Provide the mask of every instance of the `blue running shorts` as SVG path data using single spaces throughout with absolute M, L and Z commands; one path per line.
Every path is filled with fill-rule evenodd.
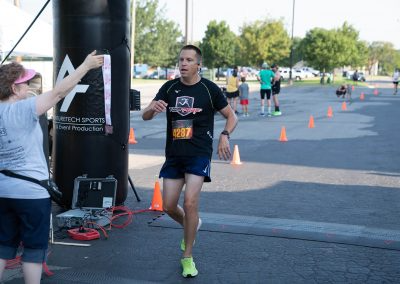
M 185 173 L 192 174 L 199 176 L 204 176 L 204 182 L 211 182 L 210 173 L 211 162 L 208 157 L 186 156 L 180 157 L 168 157 L 165 162 L 160 171 L 159 178 L 179 179 L 184 178 Z

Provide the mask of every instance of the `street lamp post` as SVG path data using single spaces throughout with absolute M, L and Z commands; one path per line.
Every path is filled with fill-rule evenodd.
M 295 0 L 293 0 L 292 18 L 292 23 L 291 38 L 291 42 L 290 59 L 290 63 L 289 80 L 289 81 L 290 86 L 293 82 L 292 77 L 293 59 L 293 42 L 294 28 L 294 24 L 295 6 Z
M 185 15 L 185 44 L 186 46 L 189 42 L 189 25 L 188 27 L 189 23 L 189 0 L 186 0 Z

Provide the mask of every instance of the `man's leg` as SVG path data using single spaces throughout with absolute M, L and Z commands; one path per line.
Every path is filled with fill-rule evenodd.
M 184 213 L 185 211 L 184 220 L 184 236 L 186 247 L 182 257 L 191 257 L 192 255 L 193 242 L 194 242 L 196 236 L 198 223 L 199 222 L 198 205 L 200 192 L 204 181 L 204 177 L 191 174 L 185 174 L 185 180 L 186 184 L 184 196 Z
M 233 99 L 233 109 L 235 113 L 236 115 L 237 113 L 237 99 L 239 98 L 235 97 Z
M 163 210 L 174 220 L 180 224 L 184 227 L 184 212 L 182 208 L 178 204 L 179 199 L 184 183 L 184 179 L 173 179 L 163 178 Z
M 267 115 L 270 116 L 271 114 L 271 100 L 269 99 L 267 99 Z
M 4 270 L 5 270 L 6 262 L 6 260 L 4 259 L 0 259 L 0 283 L 1 283 L 2 278 Z
M 280 111 L 279 106 L 278 96 L 277 94 L 273 94 L 273 99 L 274 103 L 275 111 L 278 112 Z
M 271 108 L 271 89 L 268 89 L 266 94 L 267 98 L 267 115 L 270 116 L 271 116 L 272 113 Z
M 264 104 L 265 94 L 265 90 L 261 89 L 260 91 L 261 107 L 260 111 L 260 115 L 264 116 Z

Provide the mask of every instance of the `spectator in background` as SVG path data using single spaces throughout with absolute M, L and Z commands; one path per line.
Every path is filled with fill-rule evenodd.
M 341 97 L 341 98 L 345 98 L 346 93 L 347 89 L 346 85 L 342 85 L 336 90 L 336 94 L 338 98 Z
M 399 81 L 400 73 L 398 68 L 396 68 L 393 75 L 393 79 L 394 91 L 393 95 L 396 95 L 398 90 L 398 85 Z
M 249 116 L 248 110 L 249 98 L 249 86 L 246 82 L 246 77 L 241 77 L 241 82 L 242 82 L 239 87 L 240 101 L 240 103 L 242 107 L 243 116 L 245 117 Z
M 245 67 L 241 67 L 240 72 L 240 80 L 241 78 L 245 78 L 247 79 L 248 72 L 246 68 Z
M 274 111 L 272 114 L 274 116 L 278 116 L 282 115 L 282 111 L 281 113 L 280 109 L 278 97 L 278 96 L 280 92 L 281 84 L 281 75 L 279 70 L 279 66 L 277 64 L 273 64 L 271 67 L 272 70 L 275 74 L 273 78 L 271 91 L 272 89 L 272 95 L 274 103 L 275 110 Z
M 347 94 L 347 98 L 350 102 L 352 100 L 352 96 L 351 98 L 353 86 L 351 84 L 347 84 L 347 88 L 346 92 Z
M 271 81 L 274 76 L 274 72 L 270 70 L 268 65 L 267 63 L 263 63 L 261 67 L 263 69 L 258 72 L 257 79 L 260 83 L 260 89 L 261 105 L 261 109 L 260 116 L 265 116 L 264 107 L 264 102 L 266 96 L 267 98 L 267 102 L 268 110 L 267 115 L 271 117 L 271 103 L 270 99 L 271 95 Z
M 237 109 L 237 102 L 239 95 L 239 91 L 238 89 L 239 85 L 238 68 L 234 66 L 231 76 L 227 77 L 226 95 L 228 102 L 231 106 L 235 113 L 236 114 L 238 114 Z
M 358 85 L 358 76 L 359 78 L 358 70 L 354 70 L 356 71 L 354 72 L 352 77 L 353 81 L 355 84 L 356 85 Z

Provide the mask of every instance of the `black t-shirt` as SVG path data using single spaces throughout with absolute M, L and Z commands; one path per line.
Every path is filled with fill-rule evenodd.
M 163 100 L 168 104 L 166 113 L 167 117 L 166 157 L 179 156 L 206 156 L 211 158 L 213 149 L 212 148 L 214 125 L 214 116 L 215 112 L 220 110 L 227 106 L 227 102 L 220 88 L 212 82 L 204 78 L 194 85 L 184 85 L 179 78 L 167 82 L 161 87 L 154 100 Z

